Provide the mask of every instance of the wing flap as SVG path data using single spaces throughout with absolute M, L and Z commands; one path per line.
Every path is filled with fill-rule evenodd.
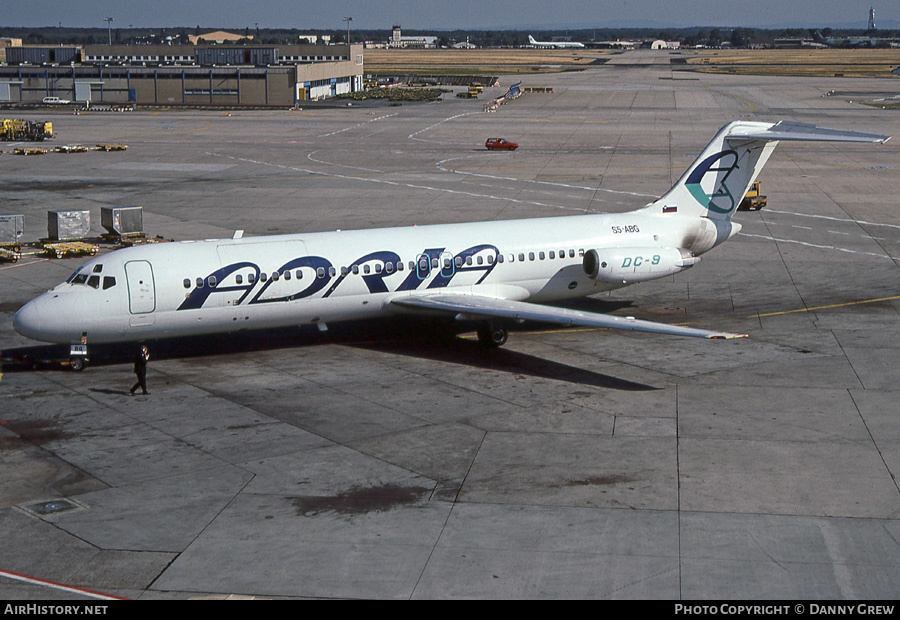
M 442 293 L 433 295 L 395 297 L 388 302 L 392 305 L 414 311 L 460 315 L 460 318 L 480 317 L 497 318 L 520 321 L 526 320 L 552 323 L 569 326 L 595 327 L 714 339 L 743 338 L 747 335 L 679 326 L 625 317 L 594 313 L 471 294 Z

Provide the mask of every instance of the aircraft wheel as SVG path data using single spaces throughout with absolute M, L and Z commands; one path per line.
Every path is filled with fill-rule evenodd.
M 508 341 L 508 330 L 503 327 L 486 325 L 479 328 L 477 334 L 480 343 L 485 346 L 494 348 L 502 346 Z
M 86 361 L 82 358 L 78 357 L 70 358 L 70 364 L 73 371 L 79 372 L 83 370 L 86 365 Z

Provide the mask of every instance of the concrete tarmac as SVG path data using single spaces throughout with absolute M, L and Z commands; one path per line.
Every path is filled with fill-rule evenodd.
M 406 599 L 469 598 L 730 599 L 890 599 L 900 597 L 900 434 L 897 385 L 900 378 L 900 212 L 899 137 L 884 145 L 780 144 L 761 177 L 768 207 L 736 215 L 744 230 L 686 273 L 577 302 L 574 307 L 750 334 L 740 341 L 705 341 L 656 335 L 525 326 L 500 350 L 484 351 L 469 337 L 446 341 L 407 323 L 335 326 L 326 334 L 301 330 L 151 344 L 148 396 L 129 397 L 131 349 L 108 348 L 82 373 L 40 365 L 4 363 L 0 397 L 0 599 L 82 599 L 99 594 L 138 599 L 252 597 Z M 90 209 L 93 233 L 100 235 L 100 206 L 141 205 L 147 233 L 177 240 L 295 232 L 625 211 L 642 206 L 668 189 L 721 125 L 735 119 L 792 120 L 851 130 L 897 135 L 898 112 L 861 105 L 859 93 L 882 93 L 898 85 L 893 79 L 743 77 L 674 72 L 664 52 L 631 52 L 586 71 L 522 77 L 523 87 L 552 87 L 552 93 L 529 93 L 489 114 L 481 106 L 519 78 L 506 78 L 476 101 L 447 96 L 440 103 L 248 111 L 28 112 L 27 117 L 53 120 L 57 144 L 126 143 L 128 151 L 0 158 L 3 212 L 25 214 L 25 240 L 45 237 L 48 209 Z M 0 266 L 0 346 L 5 356 L 52 352 L 14 333 L 11 318 L 22 304 L 67 278 L 81 260 L 27 257 Z M 521 143 L 516 152 L 486 152 L 483 142 L 496 135 Z M 824 95 L 832 90 L 853 91 L 853 99 Z

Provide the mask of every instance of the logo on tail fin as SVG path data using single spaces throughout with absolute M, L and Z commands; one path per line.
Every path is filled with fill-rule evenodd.
M 726 185 L 726 181 L 731 173 L 738 168 L 738 154 L 733 149 L 719 152 L 710 156 L 700 163 L 689 175 L 685 184 L 690 193 L 699 204 L 710 211 L 720 214 L 727 215 L 734 211 L 741 197 L 734 197 Z M 714 174 L 711 191 L 707 192 L 703 187 L 703 182 L 708 174 Z

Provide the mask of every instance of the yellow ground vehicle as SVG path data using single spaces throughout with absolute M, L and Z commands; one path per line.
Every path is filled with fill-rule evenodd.
M 457 97 L 464 98 L 477 98 L 481 91 L 480 87 L 470 86 L 466 92 L 457 93 Z
M 53 138 L 53 131 L 51 122 L 14 119 L 2 119 L 0 122 L 0 140 L 12 141 L 17 140 L 22 140 L 40 141 Z
M 760 181 L 754 181 L 744 198 L 739 205 L 738 210 L 746 211 L 747 210 L 758 210 L 767 205 L 767 197 L 760 194 Z

